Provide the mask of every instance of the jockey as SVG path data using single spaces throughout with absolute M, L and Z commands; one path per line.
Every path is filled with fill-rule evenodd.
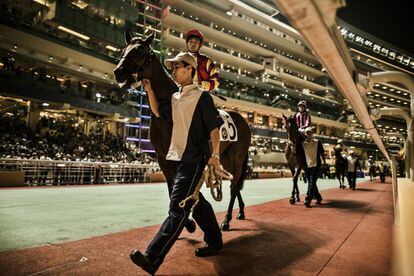
M 344 152 L 345 150 L 346 152 L 346 149 L 344 143 L 342 139 L 338 139 L 337 142 L 337 144 L 334 149 L 337 154 L 339 154 L 341 156 L 346 157 L 346 156 Z
M 344 148 L 344 144 L 342 139 L 338 139 L 337 142 L 337 146 L 336 144 L 335 148 L 337 151 L 338 149 L 340 154 Z
M 300 101 L 299 101 L 297 105 L 298 107 L 298 111 L 295 115 L 295 118 L 298 129 L 301 134 L 305 134 L 305 129 L 311 126 L 311 117 L 307 111 L 307 105 L 306 101 L 302 100 Z
M 219 86 L 218 75 L 219 69 L 208 56 L 201 54 L 199 51 L 202 46 L 204 42 L 204 37 L 202 33 L 196 29 L 192 29 L 186 33 L 186 43 L 187 49 L 189 53 L 196 57 L 198 66 L 197 68 L 197 72 L 194 77 L 193 81 L 199 85 L 200 89 L 207 91 L 212 92 Z

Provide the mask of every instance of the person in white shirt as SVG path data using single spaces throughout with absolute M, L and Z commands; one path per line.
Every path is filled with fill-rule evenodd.
M 178 238 L 190 213 L 191 203 L 182 208 L 178 206 L 180 202 L 193 193 L 202 175 L 206 164 L 213 165 L 216 171 L 221 168 L 219 150 L 219 128 L 223 123 L 210 94 L 198 88 L 197 84 L 192 83 L 197 66 L 197 62 L 193 56 L 188 53 L 181 53 L 172 59 L 166 59 L 164 62 L 167 67 L 172 68 L 172 75 L 175 81 L 181 86 L 180 90 L 172 95 L 171 103 L 173 127 L 171 141 L 166 159 L 175 162 L 176 167 L 170 200 L 168 215 L 155 236 L 149 244 L 144 255 L 138 250 L 133 250 L 130 255 L 131 261 L 145 271 L 151 274 L 155 273 Z M 200 192 L 199 201 L 193 211 L 193 217 L 204 233 L 205 246 L 195 250 L 195 256 L 200 257 L 205 257 L 217 254 L 223 247 L 222 235 L 212 207 Z M 144 87 L 148 94 L 151 108 L 156 117 L 163 116 L 159 109 L 159 104 L 156 99 L 149 80 L 143 79 Z
M 304 202 L 304 205 L 309 208 L 313 198 L 316 196 L 317 204 L 321 204 L 322 198 L 320 194 L 316 184 L 320 169 L 321 169 L 322 161 L 323 159 L 323 164 L 326 164 L 325 160 L 324 151 L 322 144 L 319 140 L 312 138 L 314 131 L 314 127 L 309 127 L 305 129 L 306 139 L 302 143 L 306 158 L 306 164 L 307 166 L 305 170 L 306 176 L 308 180 L 308 189 L 306 198 Z
M 349 188 L 355 190 L 356 186 L 356 172 L 357 168 L 361 169 L 361 167 L 358 158 L 355 157 L 354 152 L 355 151 L 351 150 L 350 149 L 349 154 L 347 157 L 347 176 L 348 180 Z

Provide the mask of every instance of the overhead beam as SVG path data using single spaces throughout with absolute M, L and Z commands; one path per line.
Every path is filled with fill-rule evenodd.
M 335 20 L 336 16 L 336 10 L 346 3 L 341 0 L 337 1 L 333 0 L 329 1 L 316 0 L 318 1 L 306 0 L 278 0 L 277 4 L 294 27 L 300 32 L 310 48 L 312 49 L 315 55 L 324 66 L 339 89 L 352 106 L 355 113 L 380 150 L 389 161 L 389 156 L 381 139 L 370 117 L 361 95 L 356 85 L 354 78 L 356 74 L 356 69 L 348 52 L 344 41 L 338 30 L 338 26 Z

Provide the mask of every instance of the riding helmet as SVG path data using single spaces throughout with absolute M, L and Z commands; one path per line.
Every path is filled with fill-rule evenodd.
M 307 104 L 306 101 L 302 100 L 298 102 L 297 106 L 300 107 L 298 106 L 302 105 L 306 108 L 307 108 Z
M 199 31 L 195 29 L 191 29 L 193 30 L 189 30 L 186 35 L 186 42 L 188 42 L 188 41 L 191 37 L 195 37 L 199 39 L 200 39 L 200 44 L 202 45 L 204 41 L 204 35 Z

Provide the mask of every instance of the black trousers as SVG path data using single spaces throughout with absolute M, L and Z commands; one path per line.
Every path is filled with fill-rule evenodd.
M 385 173 L 380 173 L 380 179 L 381 183 L 385 183 Z
M 179 236 L 190 213 L 191 208 L 194 202 L 189 200 L 184 208 L 179 207 L 179 203 L 184 199 L 193 193 L 203 173 L 205 166 L 205 162 L 198 164 L 182 162 L 177 162 L 176 171 L 170 197 L 170 203 L 168 216 L 161 226 L 158 232 L 148 246 L 146 252 L 150 260 L 157 265 L 161 265 L 165 257 Z M 193 212 L 193 217 L 204 233 L 204 241 L 209 244 L 218 244 L 222 243 L 222 239 L 221 232 L 212 207 L 200 192 L 199 201 Z
M 356 187 L 356 172 L 349 172 L 348 170 L 347 175 L 348 181 L 350 188 L 355 189 Z
M 320 194 L 316 183 L 318 178 L 319 170 L 320 172 L 320 168 L 321 167 L 317 166 L 316 167 L 308 168 L 305 169 L 305 173 L 308 180 L 308 188 L 307 193 L 306 200 L 310 202 L 315 196 L 318 201 L 322 199 L 321 195 Z

